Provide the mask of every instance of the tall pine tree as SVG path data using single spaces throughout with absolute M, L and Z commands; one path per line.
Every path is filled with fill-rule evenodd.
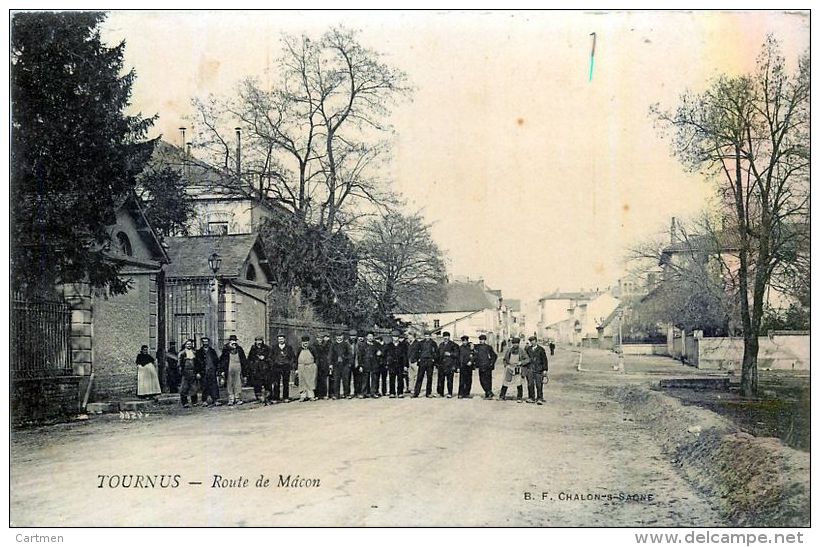
M 126 115 L 135 71 L 123 72 L 124 41 L 110 48 L 101 42 L 99 27 L 105 16 L 95 12 L 73 12 L 61 13 L 29 12 L 13 14 L 11 22 L 11 90 L 12 112 L 11 150 L 11 225 L 12 233 L 11 266 L 13 288 L 37 292 L 56 283 L 88 280 L 94 287 L 106 287 L 113 293 L 125 292 L 128 284 L 118 276 L 119 265 L 106 259 L 105 250 L 110 244 L 110 236 L 106 227 L 113 224 L 117 207 L 135 186 L 135 179 L 150 157 L 154 142 L 144 139 L 155 118 Z

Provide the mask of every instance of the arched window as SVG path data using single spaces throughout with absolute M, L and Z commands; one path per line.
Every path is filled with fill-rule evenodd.
M 119 251 L 123 254 L 129 256 L 133 256 L 133 252 L 130 240 L 127 235 L 123 232 L 119 232 L 116 234 L 117 242 L 119 247 Z
M 246 279 L 250 281 L 255 281 L 256 279 L 256 271 L 255 267 L 251 264 L 249 264 L 246 271 Z

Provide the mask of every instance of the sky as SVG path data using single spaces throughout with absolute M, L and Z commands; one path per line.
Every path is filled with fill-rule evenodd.
M 103 37 L 111 42 L 126 39 L 125 63 L 137 71 L 132 110 L 160 116 L 153 132 L 176 144 L 193 97 L 229 94 L 241 77 L 275 71 L 282 33 L 318 35 L 337 23 L 360 31 L 360 42 L 383 55 L 383 60 L 405 72 L 415 89 L 411 100 L 398 104 L 390 118 L 395 130 L 391 168 L 394 189 L 403 194 L 410 210 L 420 209 L 432 224 L 433 237 L 447 254 L 449 274 L 483 278 L 489 286 L 502 290 L 505 297 L 531 301 L 547 291 L 603 288 L 615 284 L 624 271 L 623 259 L 629 246 L 667 231 L 672 217 L 689 218 L 701 211 L 713 190 L 701 176 L 685 173 L 649 115 L 650 104 L 672 109 L 683 90 L 703 91 L 717 75 L 751 72 L 767 32 L 780 39 L 789 67 L 809 45 L 809 15 L 781 12 L 490 12 L 158 12 L 112 12 L 104 26 Z M 595 65 L 591 81 L 589 75 L 592 32 L 596 33 Z

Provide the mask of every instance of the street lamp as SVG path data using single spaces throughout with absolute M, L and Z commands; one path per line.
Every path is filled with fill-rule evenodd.
M 208 265 L 213 274 L 213 288 L 209 293 L 209 310 L 210 328 L 208 334 L 213 344 L 217 345 L 218 329 L 218 298 L 219 288 L 217 274 L 221 265 L 221 258 L 218 253 L 214 252 L 208 257 Z
M 619 310 L 618 317 L 618 323 L 619 351 L 618 359 L 619 361 L 619 370 L 621 374 L 625 373 L 624 352 L 622 329 L 622 325 L 624 316 L 624 310 L 623 308 Z
M 214 278 L 216 278 L 216 275 L 221 265 L 221 258 L 218 253 L 214 252 L 208 259 L 208 263 L 210 268 L 214 275 Z

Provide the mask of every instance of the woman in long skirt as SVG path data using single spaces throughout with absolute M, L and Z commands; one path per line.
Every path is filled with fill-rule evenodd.
M 140 352 L 136 358 L 138 380 L 137 391 L 137 395 L 142 398 L 154 396 L 160 394 L 161 390 L 157 371 L 154 358 L 149 353 L 149 346 L 143 345 Z

